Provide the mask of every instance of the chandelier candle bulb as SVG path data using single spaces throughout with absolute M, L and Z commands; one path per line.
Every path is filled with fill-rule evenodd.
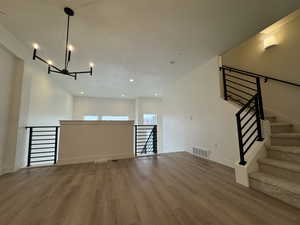
M 39 45 L 36 43 L 34 43 L 33 46 L 33 48 L 37 50 L 38 48 L 39 50 Z

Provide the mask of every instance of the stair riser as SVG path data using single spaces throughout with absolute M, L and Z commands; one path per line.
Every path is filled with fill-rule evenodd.
M 271 140 L 271 144 L 277 146 L 300 146 L 300 139 L 298 138 L 292 138 L 272 137 Z
M 283 125 L 285 126 L 272 126 L 271 128 L 271 132 L 274 133 L 286 133 L 293 132 L 293 127 L 291 126 L 287 126 Z
M 260 171 L 271 175 L 285 179 L 291 181 L 291 182 L 300 183 L 300 173 L 285 169 L 277 167 L 270 165 L 260 163 Z
M 252 178 L 250 178 L 250 187 L 256 190 L 264 193 L 272 197 L 280 200 L 288 204 L 298 208 L 300 209 L 300 195 L 295 194 L 280 188 L 275 186 L 263 183 Z
M 283 160 L 288 161 L 300 163 L 300 154 L 296 154 L 284 152 L 278 151 L 268 150 L 268 157 L 271 158 L 279 160 Z

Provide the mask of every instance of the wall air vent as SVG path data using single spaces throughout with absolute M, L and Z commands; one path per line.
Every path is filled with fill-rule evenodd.
M 211 153 L 212 152 L 206 149 L 193 147 L 193 152 L 192 150 L 193 155 L 194 155 L 201 158 L 209 159 Z

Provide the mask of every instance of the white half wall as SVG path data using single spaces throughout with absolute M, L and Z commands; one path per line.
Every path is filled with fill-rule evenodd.
M 184 76 L 171 85 L 165 93 L 162 104 L 163 120 L 163 144 L 164 152 L 181 151 L 187 151 L 191 152 L 193 147 L 203 148 L 211 151 L 209 159 L 234 168 L 234 164 L 238 159 L 239 153 L 236 127 L 235 114 L 238 110 L 236 106 L 224 101 L 220 96 L 220 75 L 218 70 L 219 62 L 219 58 L 215 57 L 208 61 L 207 63 L 196 68 L 190 73 Z

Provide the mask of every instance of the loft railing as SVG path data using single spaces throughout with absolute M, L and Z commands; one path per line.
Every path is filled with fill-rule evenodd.
M 135 154 L 136 156 L 143 155 L 152 154 L 156 154 L 157 152 L 157 125 L 135 125 Z
M 25 128 L 30 130 L 29 131 L 28 154 L 27 166 L 29 167 L 35 165 L 56 164 L 57 159 L 58 141 L 59 126 L 29 126 Z

